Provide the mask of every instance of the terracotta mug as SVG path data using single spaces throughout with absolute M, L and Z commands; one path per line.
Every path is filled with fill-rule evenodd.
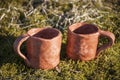
M 25 61 L 27 65 L 33 68 L 47 69 L 51 69 L 55 67 L 59 64 L 60 60 L 60 56 L 61 44 L 62 35 L 60 31 L 54 28 L 34 28 L 30 30 L 25 34 L 20 36 L 15 40 L 14 45 L 14 51 Z M 26 41 L 27 49 L 27 54 L 25 57 L 25 55 L 21 53 L 20 48 L 21 46 L 24 41 Z
M 114 34 L 108 31 L 104 31 L 99 29 L 96 25 L 84 23 L 76 23 L 68 27 L 68 31 L 67 46 L 67 56 L 72 59 L 76 60 L 80 60 L 84 61 L 91 60 L 97 57 L 101 51 L 101 50 L 105 50 L 107 48 L 113 45 L 115 38 Z M 109 40 L 109 42 L 99 47 L 96 46 L 98 46 L 98 42 L 99 36 L 103 36 L 108 38 Z

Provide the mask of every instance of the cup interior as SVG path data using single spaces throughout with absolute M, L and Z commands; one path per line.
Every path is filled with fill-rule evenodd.
M 51 28 L 46 28 L 41 30 L 32 36 L 37 37 L 47 39 L 51 39 L 57 36 L 58 36 L 59 32 L 58 30 Z
M 74 33 L 79 34 L 90 34 L 98 32 L 98 28 L 94 25 L 92 24 L 84 24 L 80 26 L 73 30 Z

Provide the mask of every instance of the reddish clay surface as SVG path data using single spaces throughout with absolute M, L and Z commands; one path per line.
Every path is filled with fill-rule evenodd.
M 27 34 L 19 36 L 15 41 L 14 44 L 14 49 L 17 54 L 25 61 L 27 65 L 33 68 L 47 69 L 51 69 L 55 67 L 59 64 L 60 60 L 60 53 L 61 47 L 62 35 L 60 31 L 56 29 L 52 28 L 34 28 L 30 30 L 27 33 Z M 25 41 L 27 41 L 27 56 L 25 56 L 25 55 L 21 53 L 20 48 L 22 44 Z
M 68 27 L 68 31 L 67 46 L 67 56 L 72 59 L 76 60 L 80 60 L 84 61 L 91 60 L 97 57 L 102 49 L 103 50 L 104 50 L 109 47 L 113 45 L 115 38 L 114 34 L 108 31 L 105 31 L 98 29 L 98 27 L 92 24 L 82 23 L 76 23 Z M 109 40 L 109 42 L 105 44 L 104 44 L 98 48 L 97 45 L 98 47 L 98 42 L 99 36 L 103 36 L 108 38 Z

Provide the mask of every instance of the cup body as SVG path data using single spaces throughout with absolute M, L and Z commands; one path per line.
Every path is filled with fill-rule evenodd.
M 85 61 L 93 59 L 96 57 L 96 53 L 98 42 L 99 34 L 99 30 L 95 25 L 82 23 L 76 23 L 68 27 L 68 31 L 67 46 L 67 56 L 72 59 L 76 60 L 80 60 Z
M 28 33 L 30 36 L 27 40 L 27 57 L 30 63 L 30 66 L 34 68 L 49 69 L 51 69 L 58 65 L 60 61 L 60 57 L 61 43 L 61 38 L 62 40 L 61 36 L 62 36 L 60 32 L 61 31 L 56 30 L 58 29 L 48 28 L 36 29 L 38 28 L 34 29 L 30 29 L 32 30 L 28 31 Z

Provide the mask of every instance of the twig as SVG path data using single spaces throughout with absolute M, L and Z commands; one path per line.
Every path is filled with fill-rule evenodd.
M 0 21 L 4 18 L 6 14 L 4 12 L 0 18 Z

